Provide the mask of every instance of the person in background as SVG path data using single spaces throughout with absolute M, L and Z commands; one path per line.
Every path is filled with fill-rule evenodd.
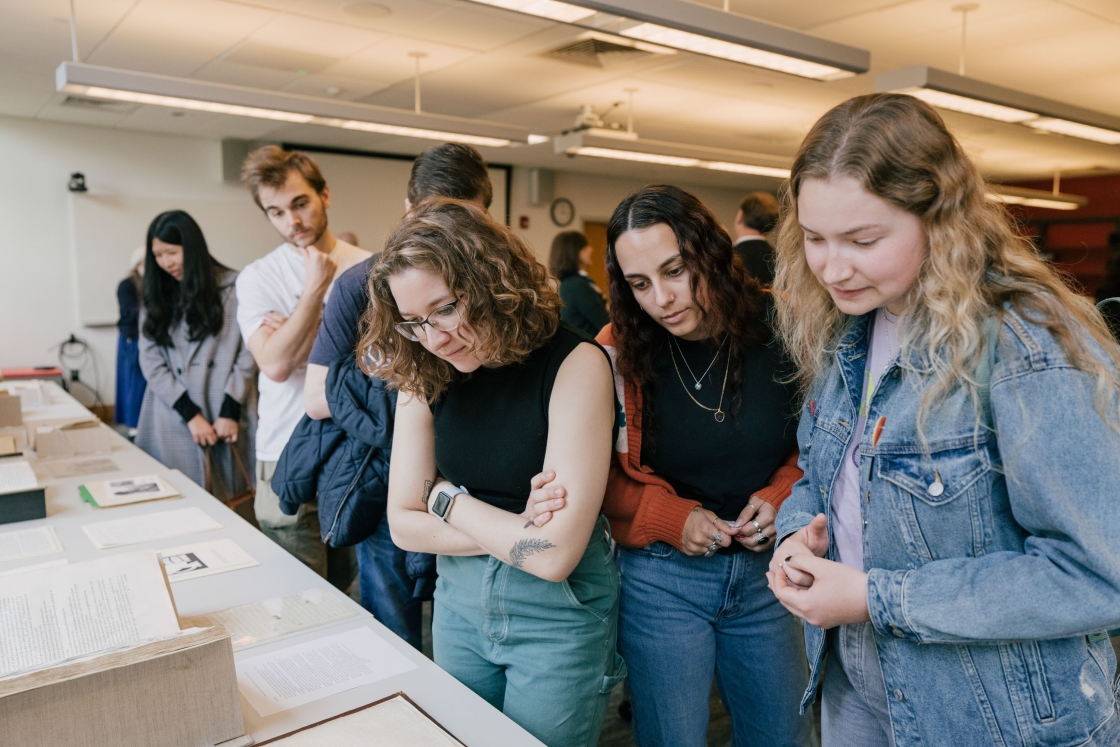
M 592 248 L 583 232 L 565 231 L 554 236 L 549 259 L 550 270 L 559 282 L 559 292 L 564 305 L 561 314 L 562 321 L 595 336 L 610 319 L 602 293 L 586 272 L 591 262 Z
M 388 521 L 382 519 L 375 533 L 356 546 L 362 605 L 380 621 L 416 648 L 421 649 L 421 600 L 415 593 L 415 576 L 419 560 L 397 547 L 390 536 Z M 370 304 L 368 277 L 376 255 L 351 268 L 341 275 L 325 308 L 317 336 L 309 357 L 304 388 L 304 406 L 309 417 L 318 420 L 332 417 L 325 386 L 330 368 L 346 358 L 355 359 L 360 353 L 356 348 L 361 320 Z M 446 143 L 431 147 L 419 155 L 412 168 L 407 194 L 421 201 L 435 197 L 460 198 L 488 210 L 492 197 L 492 187 L 484 158 L 473 148 L 466 145 Z M 412 208 L 411 198 L 405 198 L 406 211 Z
M 1106 263 L 1105 275 L 1095 293 L 1095 299 L 1098 304 L 1107 299 L 1115 299 L 1120 298 L 1120 231 L 1115 231 L 1109 235 L 1107 243 L 1110 250 L 1110 255 Z M 1120 342 L 1120 301 L 1113 300 L 1101 305 L 1099 309 L 1114 339 Z
M 775 257 L 774 250 L 765 237 L 776 227 L 779 217 L 779 206 L 775 196 L 767 192 L 752 192 L 742 198 L 734 223 L 735 240 L 734 251 L 742 260 L 749 274 L 753 277 L 766 289 L 773 284 Z
M 248 265 L 237 278 L 238 320 L 243 337 L 259 367 L 260 415 L 256 441 L 256 479 L 255 517 L 264 533 L 337 587 L 346 589 L 353 577 L 352 551 L 347 547 L 331 553 L 321 540 L 319 519 L 314 502 L 301 504 L 296 516 L 283 515 L 270 484 L 275 465 L 293 431 L 304 414 L 303 393 L 307 359 L 315 339 L 324 305 L 339 274 L 369 257 L 369 253 L 335 238 L 329 230 L 327 214 L 330 204 L 330 191 L 316 162 L 304 153 L 266 146 L 250 153 L 243 165 L 242 178 L 257 205 L 285 241 L 273 251 Z
M 932 106 L 908 94 L 871 94 L 850 99 L 824 114 L 799 147 L 785 191 L 774 296 L 781 334 L 797 364 L 805 395 L 798 437 L 803 475 L 777 517 L 779 543 L 767 575 L 780 602 L 803 620 L 812 673 L 802 704 L 822 697 L 822 747 L 1100 746 L 1120 744 L 1120 715 L 1113 681 L 1116 662 L 1107 631 L 1120 625 L 1120 354 L 1090 302 L 1072 291 L 1014 227 L 1001 205 L 988 199 L 986 181 Z
M 147 382 L 135 438 L 136 445 L 170 468 L 178 469 L 223 501 L 250 488 L 232 450 L 237 450 L 246 471 L 252 469 L 250 426 L 254 415 L 256 370 L 250 353 L 243 343 L 237 327 L 237 298 L 233 288 L 238 274 L 212 258 L 199 225 L 185 212 L 177 210 L 159 214 L 148 228 L 143 286 L 144 305 L 140 315 L 140 365 Z
M 633 193 L 617 207 L 608 226 L 607 264 L 611 298 L 611 323 L 597 338 L 611 354 L 616 368 L 616 390 L 624 403 L 626 426 L 616 442 L 604 508 L 619 546 L 618 564 L 622 579 L 619 625 L 620 650 L 628 665 L 635 743 L 641 747 L 705 745 L 713 675 L 731 719 L 734 745 L 798 747 L 808 744 L 812 720 L 798 715 L 798 702 L 808 677 L 797 622 L 766 590 L 766 569 L 773 545 L 775 514 L 801 473 L 796 467 L 796 388 L 787 382 L 794 370 L 768 325 L 770 298 L 734 259 L 730 237 L 707 208 L 692 195 L 674 186 L 654 185 Z
M 359 246 L 358 238 L 354 232 L 348 231 L 341 232 L 337 235 L 337 239 L 356 247 Z
M 119 309 L 117 357 L 116 362 L 116 391 L 114 411 L 114 422 L 126 426 L 129 430 L 129 435 L 134 437 L 146 386 L 146 382 L 139 364 L 139 321 L 145 258 L 145 247 L 138 247 L 131 256 L 129 275 L 118 284 L 117 293 Z
M 433 621 L 433 650 L 436 663 L 550 747 L 593 747 L 597 743 L 611 689 L 625 673 L 615 647 L 619 579 L 611 553 L 608 526 L 600 514 L 617 411 L 607 355 L 589 336 L 559 321 L 560 301 L 547 272 L 524 242 L 479 207 L 463 201 L 431 199 L 415 207 L 389 239 L 370 276 L 371 305 L 359 349 L 368 351 L 366 369 L 400 391 L 391 457 L 388 516 L 394 542 L 406 549 L 439 554 Z M 540 528 L 525 513 L 536 479 L 546 467 L 567 489 L 566 507 Z

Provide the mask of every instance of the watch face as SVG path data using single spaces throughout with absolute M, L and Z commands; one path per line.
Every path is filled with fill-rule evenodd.
M 441 518 L 445 516 L 451 503 L 451 496 L 441 491 L 437 495 L 433 503 L 432 510 L 435 515 Z

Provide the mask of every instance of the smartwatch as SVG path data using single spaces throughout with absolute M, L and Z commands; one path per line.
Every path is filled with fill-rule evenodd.
M 440 491 L 434 500 L 431 507 L 432 513 L 442 521 L 446 522 L 446 518 L 457 496 L 462 493 L 470 493 L 463 487 L 452 489 L 450 492 Z

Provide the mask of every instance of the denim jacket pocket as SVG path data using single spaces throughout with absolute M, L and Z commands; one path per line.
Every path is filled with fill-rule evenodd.
M 889 484 L 902 536 L 908 550 L 921 563 L 939 559 L 982 555 L 992 540 L 992 480 L 996 473 L 991 468 L 992 461 L 986 443 L 976 447 L 968 440 L 967 446 L 935 450 L 928 454 L 918 452 L 882 453 L 876 456 L 878 476 Z M 963 527 L 970 527 L 972 531 L 962 532 Z

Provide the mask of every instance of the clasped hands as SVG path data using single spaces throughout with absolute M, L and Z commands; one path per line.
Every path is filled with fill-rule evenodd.
M 772 558 L 767 576 L 769 587 L 782 605 L 797 617 L 821 628 L 827 629 L 840 625 L 870 621 L 867 603 L 867 574 L 853 567 L 825 558 L 829 545 L 826 515 L 818 514 L 809 524 L 788 537 L 779 545 Z

